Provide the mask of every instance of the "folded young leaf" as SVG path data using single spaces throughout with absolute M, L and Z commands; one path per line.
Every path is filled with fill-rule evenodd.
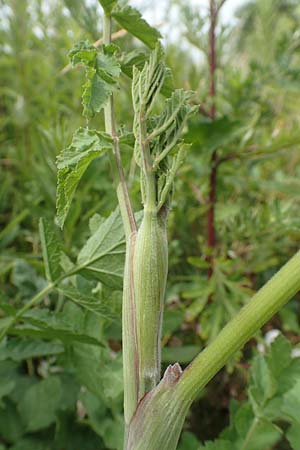
M 153 49 L 158 41 L 162 37 L 158 30 L 150 26 L 142 17 L 139 11 L 131 6 L 127 5 L 114 11 L 111 16 L 117 21 L 119 25 L 141 41 L 150 48 Z
M 147 54 L 144 50 L 136 49 L 128 53 L 123 53 L 121 56 L 121 68 L 122 72 L 130 78 L 134 77 L 133 76 L 133 66 L 140 70 L 141 72 L 144 66 L 144 65 L 149 58 L 149 54 Z M 164 81 L 161 90 L 161 94 L 166 97 L 170 97 L 174 89 L 174 81 L 172 72 L 170 68 L 166 67 Z
M 189 102 L 194 93 L 190 91 L 186 91 L 179 89 L 174 91 L 170 99 L 166 99 L 164 110 L 160 115 L 152 117 L 149 123 L 149 138 L 151 141 L 151 152 L 155 158 L 154 164 L 157 166 L 162 159 L 170 153 L 177 144 L 185 124 L 188 117 L 195 113 L 198 107 L 194 107 L 189 104 Z
M 149 175 L 151 171 L 156 172 L 155 191 L 157 211 L 160 211 L 163 206 L 169 206 L 170 195 L 172 191 L 174 178 L 187 153 L 188 146 L 184 145 L 180 138 L 184 126 L 188 118 L 197 111 L 198 106 L 191 106 L 190 102 L 193 92 L 180 89 L 173 92 L 172 96 L 165 101 L 164 108 L 161 114 L 155 116 L 151 115 L 154 106 L 157 98 L 162 89 L 165 80 L 168 75 L 168 70 L 163 61 L 163 50 L 158 43 L 155 49 L 150 56 L 149 61 L 145 63 L 142 70 L 133 67 L 132 97 L 135 114 L 133 128 L 134 134 L 136 139 L 134 153 L 137 164 L 141 167 L 141 186 L 142 198 L 144 205 L 147 197 L 147 177 L 149 185 Z M 172 151 L 172 158 L 167 157 Z
M 149 116 L 154 105 L 154 103 L 162 87 L 166 72 L 166 68 L 163 59 L 163 50 L 160 44 L 157 44 L 154 51 L 151 52 L 149 59 L 144 65 L 141 71 L 134 67 L 133 72 L 132 91 L 133 107 L 136 115 L 141 114 L 147 116 Z M 136 122 L 134 125 L 134 132 L 136 132 Z
M 57 220 L 60 227 L 63 227 L 67 215 L 77 186 L 80 180 L 90 163 L 97 157 L 112 148 L 111 138 L 107 134 L 98 132 L 95 130 L 90 130 L 86 128 L 80 128 L 74 133 L 71 145 L 62 151 L 57 158 L 58 177 L 57 194 Z
M 103 109 L 112 93 L 118 86 L 118 82 L 117 81 L 121 71 L 120 65 L 114 55 L 118 48 L 114 45 L 102 46 L 101 51 L 97 49 L 87 41 L 80 41 L 68 54 L 73 65 L 82 64 L 85 66 L 86 74 L 86 80 L 82 97 L 82 103 L 84 108 L 83 115 L 87 117 L 92 117 Z

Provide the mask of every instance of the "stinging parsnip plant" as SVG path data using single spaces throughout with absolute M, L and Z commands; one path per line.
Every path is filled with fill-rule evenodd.
M 81 127 L 74 134 L 71 145 L 58 156 L 57 222 L 63 228 L 78 183 L 91 162 L 106 153 L 110 159 L 123 226 L 118 219 L 118 211 L 114 212 L 98 229 L 80 252 L 76 265 L 69 264 L 67 272 L 61 273 L 57 263 L 60 249 L 56 247 L 54 236 L 47 229 L 47 223 L 42 221 L 40 226 L 43 250 L 49 284 L 20 310 L 16 316 L 9 319 L 2 335 L 30 308 L 54 288 L 63 289 L 63 280 L 79 272 L 95 278 L 112 290 L 123 281 L 123 320 L 122 325 L 123 343 L 124 405 L 125 430 L 124 450 L 175 450 L 187 412 L 200 391 L 239 349 L 300 289 L 300 251 L 295 255 L 251 300 L 227 325 L 210 345 L 183 371 L 178 363 L 168 366 L 162 378 L 160 372 L 160 339 L 168 266 L 167 221 L 175 178 L 189 148 L 180 138 L 186 121 L 197 109 L 190 101 L 193 93 L 174 89 L 170 94 L 170 72 L 164 62 L 163 50 L 159 42 L 160 34 L 143 20 L 139 12 L 129 6 L 121 7 L 116 0 L 99 0 L 104 10 L 103 31 L 103 45 L 97 49 L 85 41 L 78 44 L 70 51 L 72 65 L 84 65 L 86 77 L 82 99 L 83 115 L 88 119 L 104 110 L 105 132 Z M 132 132 L 118 131 L 114 108 L 114 95 L 119 87 L 119 78 L 122 72 L 132 77 L 132 100 L 134 116 Z M 132 142 L 135 160 L 140 172 L 140 189 L 143 208 L 140 222 L 133 210 L 121 158 L 121 146 Z M 141 52 L 124 66 L 119 47 L 111 43 L 111 29 L 113 20 L 151 49 L 149 58 Z M 78 303 L 94 312 L 96 299 L 79 299 Z M 161 108 L 160 94 L 168 94 Z M 75 300 L 75 288 L 67 294 Z M 124 274 L 123 265 L 124 243 L 126 247 Z

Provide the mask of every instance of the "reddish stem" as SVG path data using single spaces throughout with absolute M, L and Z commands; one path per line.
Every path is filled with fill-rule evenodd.
M 215 221 L 216 186 L 217 176 L 217 151 L 215 150 L 211 156 L 210 167 L 209 190 L 209 207 L 207 215 L 207 235 L 209 251 L 208 261 L 210 265 L 208 272 L 209 279 L 213 273 L 213 251 L 216 244 Z M 218 10 L 216 9 L 215 0 L 210 0 L 210 19 L 209 42 L 209 61 L 210 83 L 209 93 L 211 101 L 211 105 L 209 115 L 212 121 L 215 120 L 216 110 L 215 102 L 216 92 L 215 74 L 217 66 L 216 61 L 216 38 L 215 34 L 216 22 Z
M 209 42 L 209 63 L 210 81 L 210 85 L 209 94 L 211 99 L 210 116 L 213 121 L 215 118 L 215 106 L 216 86 L 215 82 L 216 60 L 215 30 L 216 26 L 217 12 L 215 4 L 215 0 L 210 0 L 210 19 Z

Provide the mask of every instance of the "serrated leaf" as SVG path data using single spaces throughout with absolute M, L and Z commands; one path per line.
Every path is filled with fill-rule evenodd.
M 285 369 L 290 365 L 292 358 L 291 359 L 292 345 L 283 335 L 279 335 L 272 344 L 270 349 L 266 358 L 269 367 L 274 377 L 278 378 L 284 369 Z
M 68 212 L 78 184 L 81 178 L 91 162 L 96 158 L 112 148 L 111 139 L 106 133 L 100 133 L 95 130 L 90 130 L 86 128 L 80 128 L 74 133 L 71 145 L 61 152 L 57 159 L 58 174 L 57 195 L 57 221 L 62 228 Z
M 18 336 L 27 336 L 49 340 L 50 339 L 56 339 L 68 344 L 75 342 L 80 342 L 99 346 L 103 346 L 102 342 L 86 333 L 84 325 L 85 317 L 78 309 L 78 315 L 81 322 L 75 323 L 69 320 L 69 316 L 66 312 L 67 310 L 66 306 L 61 313 L 50 312 L 46 310 L 34 309 L 29 311 L 22 317 L 24 324 L 19 325 L 10 330 L 10 334 Z
M 74 66 L 77 64 L 83 64 L 86 66 L 94 67 L 97 54 L 97 50 L 95 46 L 91 45 L 88 41 L 81 41 L 78 43 L 76 43 L 74 47 L 70 50 L 69 55 L 68 55 L 71 61 L 71 62 Z
M 40 340 L 18 339 L 9 339 L 6 343 L 0 350 L 0 360 L 7 359 L 11 359 L 14 361 L 21 361 L 25 359 L 59 354 L 63 352 L 64 348 L 61 344 L 52 342 L 45 342 Z
M 61 245 L 59 241 L 55 232 L 54 228 L 50 222 L 43 218 L 40 218 L 39 225 L 39 231 L 41 244 L 44 264 L 45 267 L 46 277 L 49 281 L 53 281 L 59 278 L 61 271 L 60 263 L 61 251 Z
M 83 86 L 84 89 L 82 97 L 83 111 L 83 115 L 87 117 L 94 117 L 96 113 L 99 113 L 105 105 L 108 99 L 111 94 L 112 90 L 108 88 L 107 84 L 98 76 L 96 69 L 92 68 L 88 68 L 86 71 L 86 75 L 87 79 Z
M 112 17 L 119 23 L 119 25 L 141 41 L 150 48 L 153 49 L 158 41 L 162 37 L 158 30 L 150 26 L 142 17 L 142 16 L 138 10 L 127 5 L 122 7 L 112 13 Z
M 283 402 L 282 411 L 290 418 L 298 424 L 300 428 L 300 379 L 298 379 L 298 380 L 293 388 L 286 393 L 283 398 Z
M 84 108 L 83 115 L 87 117 L 92 117 L 103 109 L 113 91 L 118 87 L 117 80 L 120 74 L 121 68 L 114 54 L 118 48 L 112 44 L 107 46 L 102 46 L 102 52 L 97 49 L 87 41 L 81 41 L 69 52 L 69 56 L 73 65 L 82 64 L 85 66 L 86 74 L 86 81 L 83 87 L 82 103 Z
M 26 427 L 27 431 L 37 431 L 46 428 L 55 421 L 56 416 L 56 412 L 59 408 L 62 394 L 62 389 L 59 377 L 50 376 L 48 379 L 43 380 L 27 389 L 19 404 L 19 410 L 23 421 Z
M 250 439 L 246 441 L 244 440 L 240 441 L 244 450 L 260 450 L 271 449 L 276 442 L 280 439 L 282 435 L 282 431 L 275 425 L 265 420 L 258 420 L 254 430 L 253 434 Z
M 64 295 L 75 303 L 92 312 L 98 315 L 103 318 L 110 319 L 117 318 L 113 311 L 113 305 L 107 302 L 104 303 L 99 296 L 94 295 L 90 292 L 81 292 L 78 288 L 71 286 L 66 287 L 61 285 L 58 290 Z
M 123 225 L 119 211 L 115 210 L 99 227 L 95 233 L 89 238 L 87 242 L 81 250 L 78 256 L 77 264 L 79 273 L 88 278 L 97 279 L 109 287 L 116 289 L 121 289 L 123 282 L 124 261 L 125 253 L 125 241 Z
M 89 223 L 89 227 L 91 234 L 92 234 L 97 231 L 97 230 L 101 224 L 105 221 L 105 217 L 104 217 L 97 213 L 96 213 L 90 218 Z
M 110 352 L 93 347 L 88 350 L 86 345 L 80 344 L 76 344 L 74 347 L 73 361 L 76 368 L 76 376 L 79 382 L 88 388 L 93 393 L 104 401 L 110 402 L 113 399 L 121 397 L 123 390 L 123 372 L 121 358 L 121 354 L 115 359 L 111 359 Z
M 259 410 L 265 403 L 268 400 L 276 393 L 277 385 L 276 380 L 273 375 L 269 367 L 265 358 L 261 355 L 257 355 L 254 359 L 252 363 L 251 374 L 252 379 L 250 388 L 249 389 L 249 394 L 254 407 L 259 413 Z

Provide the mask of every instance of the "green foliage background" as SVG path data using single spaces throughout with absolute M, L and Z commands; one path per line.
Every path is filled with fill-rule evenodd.
M 0 449 L 25 450 L 93 450 L 122 448 L 121 284 L 124 250 L 124 243 L 120 218 L 115 208 L 117 203 L 107 158 L 103 156 L 91 163 L 81 181 L 62 232 L 54 226 L 56 179 L 55 159 L 61 149 L 69 147 L 74 130 L 85 125 L 81 103 L 83 70 L 68 67 L 67 54 L 77 41 L 96 41 L 101 35 L 101 9 L 97 4 L 83 1 L 2 0 L 0 32 L 0 97 L 0 250 L 0 331 L 28 301 L 58 277 L 62 278 L 38 306 L 27 311 L 0 343 Z M 206 12 L 179 2 L 164 3 L 177 12 L 167 29 L 178 28 L 177 42 L 165 32 L 167 63 L 174 71 L 174 86 L 196 90 L 195 103 L 201 103 L 200 113 L 189 120 L 184 139 L 193 145 L 178 177 L 169 220 L 170 265 L 163 337 L 163 367 L 176 360 L 185 366 L 240 307 L 299 247 L 300 225 L 300 152 L 299 114 L 300 88 L 300 8 L 295 1 L 255 0 L 238 10 L 233 25 L 218 27 L 217 118 L 212 124 L 204 112 L 209 109 L 207 19 Z M 300 450 L 299 299 L 294 299 L 210 384 L 192 409 L 183 434 L 179 449 Z M 215 271 L 207 281 L 207 257 L 206 220 L 210 155 L 216 148 L 221 159 L 217 181 Z M 130 128 L 133 119 L 129 79 L 122 75 L 116 97 L 119 125 Z M 122 151 L 136 208 L 139 209 L 138 177 L 132 159 L 130 142 L 124 138 Z M 128 34 L 114 41 L 124 50 L 149 51 Z M 274 329 L 282 331 L 270 348 L 264 337 Z M 104 129 L 100 116 L 90 119 L 90 128 Z M 55 249 L 44 270 L 44 260 L 49 245 Z M 107 277 L 104 255 L 114 268 L 113 274 Z M 119 255 L 111 256 L 110 245 L 117 240 Z M 60 270 L 58 262 L 62 250 L 64 254 Z M 99 236 L 106 236 L 98 249 Z M 129 56 L 122 63 L 129 66 Z

